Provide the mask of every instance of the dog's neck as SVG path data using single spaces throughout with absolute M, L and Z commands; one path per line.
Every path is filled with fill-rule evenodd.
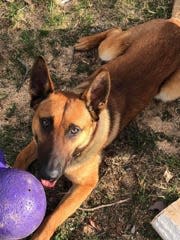
M 110 125 L 110 120 L 108 108 L 107 110 L 106 108 L 102 110 L 99 116 L 99 119 L 97 123 L 98 125 L 95 133 L 94 138 L 91 142 L 87 148 L 84 152 L 82 157 L 84 157 L 88 155 L 93 155 L 100 152 L 104 146 L 107 140 L 109 135 Z
M 97 127 L 93 138 L 90 142 L 89 144 L 84 150 L 80 156 L 73 160 L 67 168 L 67 172 L 68 170 L 68 168 L 77 168 L 75 167 L 80 165 L 78 164 L 83 161 L 83 162 L 87 162 L 91 160 L 95 155 L 99 155 L 102 150 L 106 144 L 109 135 L 110 125 L 110 119 L 108 109 L 106 109 L 106 108 L 102 110 L 99 116 L 99 119 L 97 123 Z

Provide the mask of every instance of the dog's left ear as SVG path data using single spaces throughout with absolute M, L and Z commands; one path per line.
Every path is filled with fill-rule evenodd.
M 103 69 L 98 73 L 86 91 L 82 94 L 81 99 L 83 99 L 86 103 L 86 105 L 92 116 L 95 120 L 98 120 L 100 111 L 105 108 L 108 101 L 108 99 L 110 91 L 110 76 L 108 71 Z
M 30 89 L 31 101 L 30 106 L 35 109 L 41 101 L 45 99 L 48 95 L 54 91 L 54 86 L 52 81 L 45 61 L 43 57 L 39 56 L 36 60 L 32 68 L 31 76 L 30 81 Z

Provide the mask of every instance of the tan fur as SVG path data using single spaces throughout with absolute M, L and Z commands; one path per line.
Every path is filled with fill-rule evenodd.
M 173 17 L 169 19 L 169 22 L 171 22 L 175 24 L 180 27 L 180 19 L 178 19 Z
M 27 169 L 30 164 L 36 159 L 37 155 L 37 148 L 36 144 L 34 140 L 32 140 L 18 155 L 14 164 L 14 168 L 23 169 L 21 170 Z
M 34 136 L 34 140 L 19 154 L 15 163 L 15 167 L 25 169 L 31 162 L 37 158 L 44 167 L 52 168 L 56 167 L 57 163 L 61 166 L 65 166 L 64 173 L 68 179 L 72 181 L 73 185 L 69 193 L 58 206 L 51 216 L 46 218 L 40 227 L 35 233 L 31 239 L 38 240 L 48 240 L 52 235 L 58 226 L 64 222 L 81 204 L 87 197 L 95 187 L 98 181 L 98 171 L 101 160 L 101 153 L 104 147 L 111 143 L 117 135 L 138 113 L 144 109 L 154 96 L 158 94 L 167 93 L 169 99 L 174 99 L 179 96 L 179 80 L 180 52 L 180 30 L 177 21 L 172 20 L 155 20 L 132 28 L 124 32 L 117 29 L 113 29 L 87 37 L 83 37 L 74 47 L 79 50 L 86 50 L 99 46 L 99 53 L 102 60 L 112 60 L 101 67 L 88 78 L 85 84 L 82 84 L 75 89 L 73 93 L 54 92 L 52 83 L 45 63 L 43 59 L 39 58 L 34 65 L 31 78 L 31 105 L 35 110 L 32 127 Z M 72 123 L 79 126 L 82 130 L 77 136 L 72 138 L 68 136 L 69 127 Z M 48 130 L 42 130 L 41 120 L 50 116 L 53 123 L 52 129 Z M 75 158 L 71 157 L 77 149 L 81 152 Z
M 155 96 L 155 98 L 164 102 L 172 101 L 175 100 L 180 97 L 180 69 L 178 69 L 170 78 L 166 80 L 164 84 L 162 86 L 159 93 Z
M 127 42 L 128 37 L 128 33 L 124 33 L 118 29 L 114 29 L 113 31 L 108 34 L 104 41 L 101 42 L 98 48 L 98 53 L 101 60 L 106 61 L 110 61 L 114 59 L 118 56 L 122 54 L 127 49 L 128 45 L 128 40 Z

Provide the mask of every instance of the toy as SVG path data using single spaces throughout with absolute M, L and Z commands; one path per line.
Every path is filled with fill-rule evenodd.
M 9 168 L 5 161 L 5 159 L 2 151 L 0 151 L 0 240 L 14 240 L 21 239 L 29 235 L 36 230 L 42 221 L 45 215 L 46 207 L 46 198 L 44 190 L 40 182 L 31 174 L 25 171 Z

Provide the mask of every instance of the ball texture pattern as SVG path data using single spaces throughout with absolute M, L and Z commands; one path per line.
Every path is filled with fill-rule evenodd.
M 46 209 L 46 198 L 45 193 L 43 187 L 39 181 L 31 174 L 25 171 L 15 169 L 7 168 L 0 168 L 0 240 L 12 240 L 21 239 L 29 235 L 36 230 L 41 223 L 45 215 Z

